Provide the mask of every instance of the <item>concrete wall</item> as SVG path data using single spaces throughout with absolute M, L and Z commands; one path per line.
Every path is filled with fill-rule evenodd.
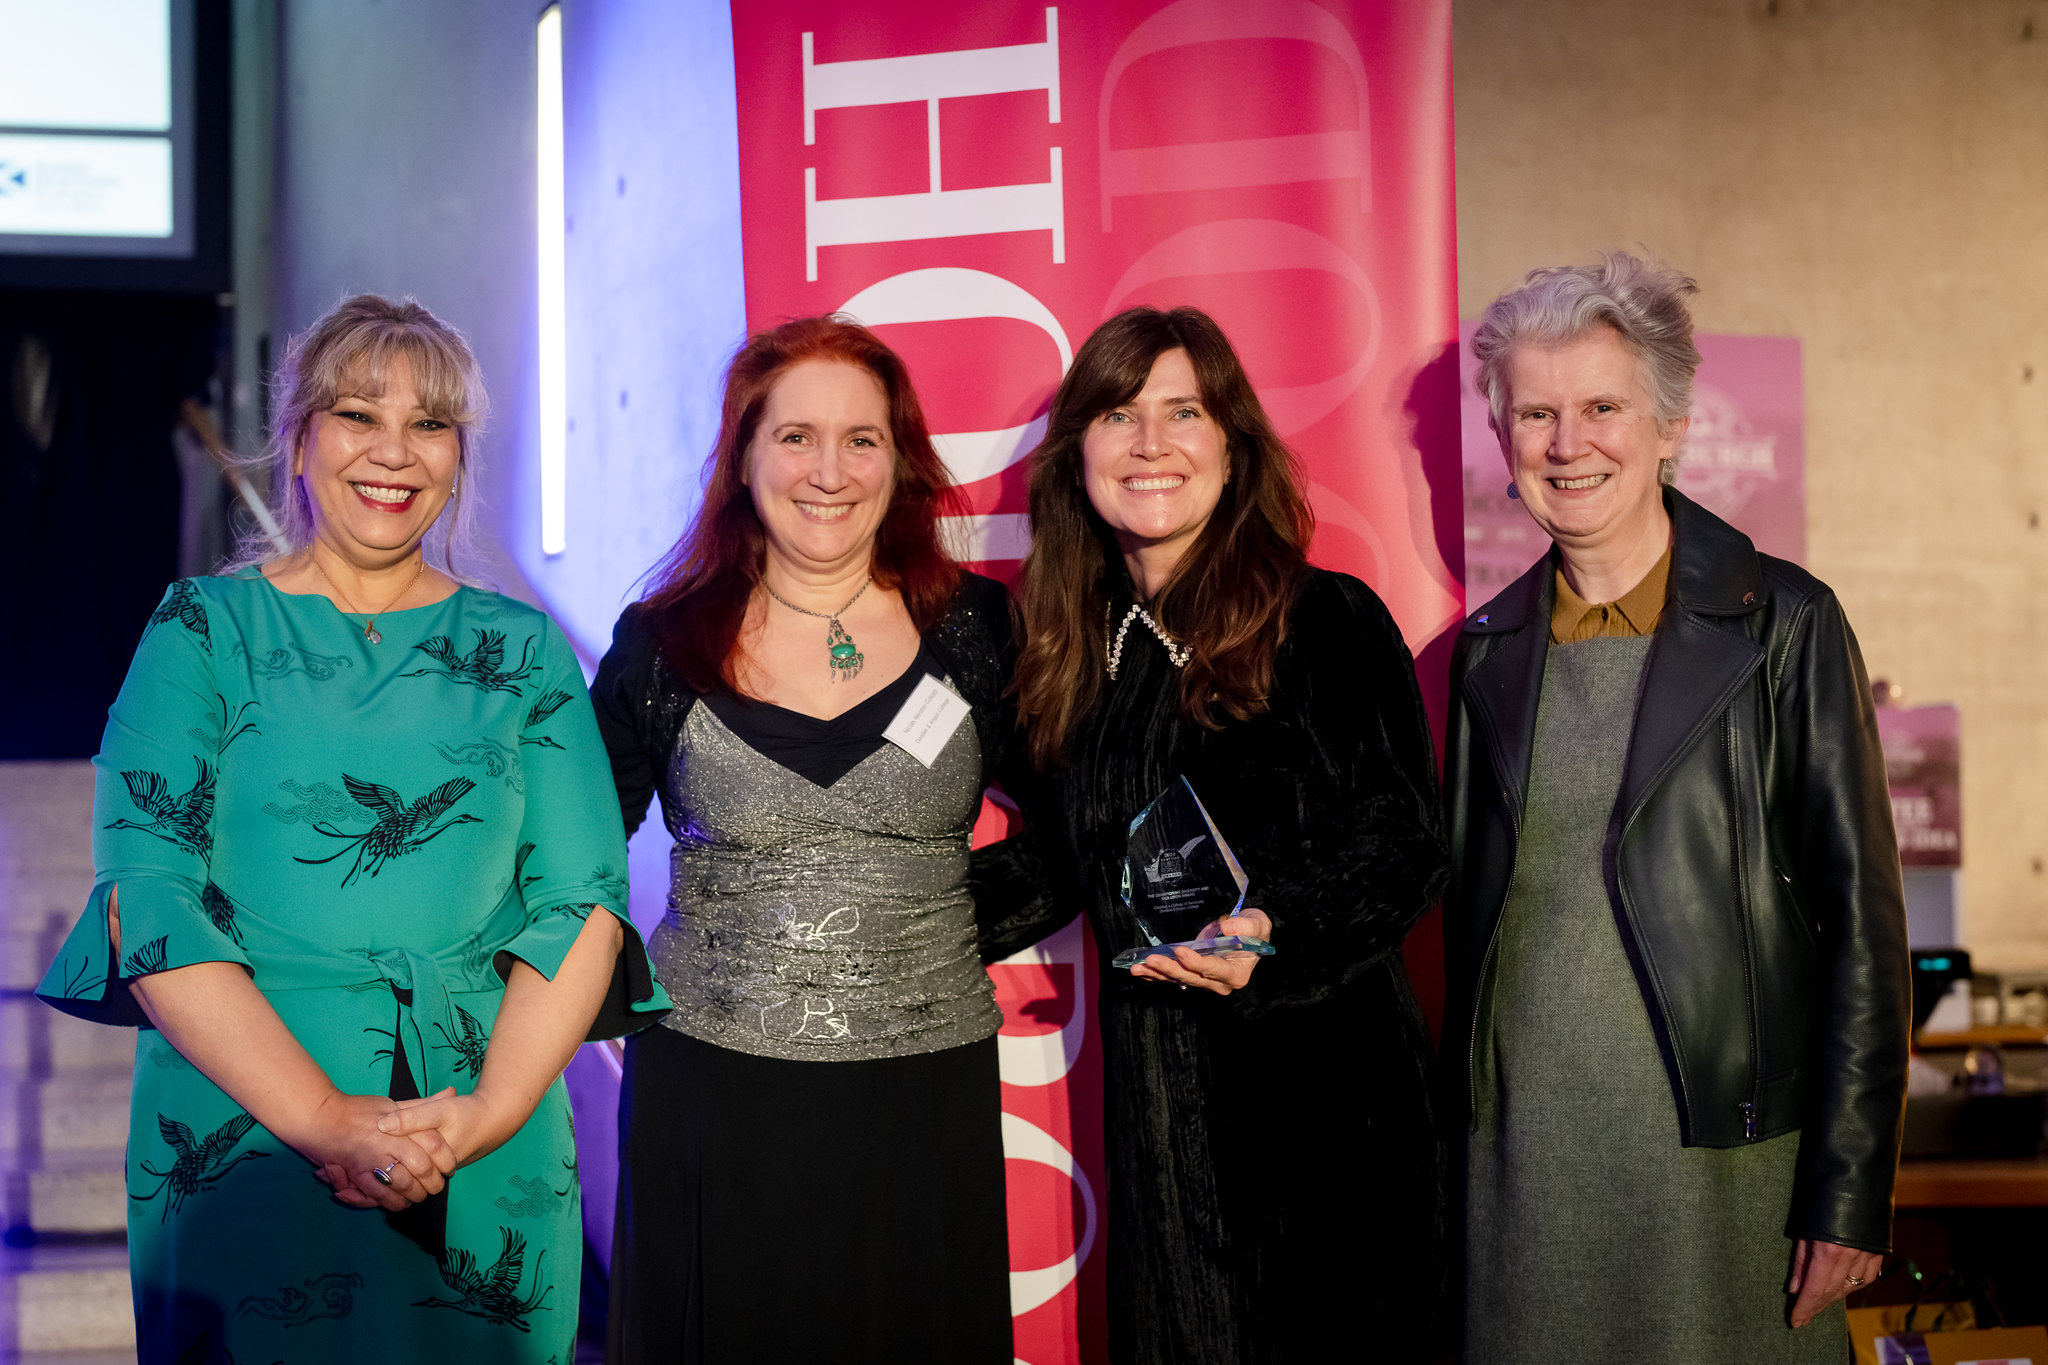
M 282 358 L 285 337 L 304 328 L 347 293 L 413 294 L 469 336 L 493 396 L 481 483 L 491 538 L 501 549 L 485 571 L 507 591 L 532 596 L 507 546 L 520 533 L 532 537 L 538 516 L 518 471 L 536 445 L 536 256 L 534 220 L 535 22 L 540 7 L 497 0 L 322 0 L 317 4 L 283 4 L 279 8 L 272 322 L 275 356 Z
M 535 201 L 536 4 L 495 0 L 324 0 L 280 7 L 273 327 L 278 346 L 348 292 L 412 293 L 471 337 L 493 396 L 480 482 L 493 558 L 485 573 L 503 589 L 548 608 L 592 666 L 640 575 L 677 539 L 699 495 L 698 469 L 716 434 L 719 381 L 727 355 L 744 337 L 739 240 L 737 135 L 729 15 L 720 0 L 564 0 L 564 69 L 568 195 L 569 345 L 568 550 L 548 557 L 539 550 Z
M 1955 701 L 1964 715 L 1964 919 L 1966 940 L 1986 966 L 2048 968 L 2048 637 L 2048 533 L 2041 524 L 2048 505 L 2048 3 L 2026 0 L 1688 0 L 1457 0 L 1455 50 L 1461 315 L 1471 317 L 1533 265 L 1585 260 L 1599 247 L 1647 248 L 1700 280 L 1696 314 L 1702 331 L 1798 335 L 1805 343 L 1810 568 L 1839 591 L 1873 672 L 1903 685 L 1908 703 Z

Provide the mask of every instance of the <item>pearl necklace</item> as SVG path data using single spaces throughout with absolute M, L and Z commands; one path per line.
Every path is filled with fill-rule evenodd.
M 1107 671 L 1112 680 L 1116 679 L 1127 632 L 1133 620 L 1142 620 L 1164 647 L 1170 662 L 1177 669 L 1183 668 L 1191 658 L 1193 650 L 1191 645 L 1178 645 L 1168 636 L 1144 607 L 1134 602 L 1127 612 L 1106 653 Z M 1105 629 L 1113 608 L 1105 604 Z

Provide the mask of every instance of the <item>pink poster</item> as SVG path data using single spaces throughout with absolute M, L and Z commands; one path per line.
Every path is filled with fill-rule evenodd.
M 1903 866 L 1958 868 L 1962 865 L 1959 763 L 1960 755 L 1960 717 L 1955 705 L 1939 704 L 1916 707 L 1879 706 L 1877 717 L 1900 856 Z
M 1008 574 L 1026 546 L 1023 457 L 1038 440 L 1049 398 L 1075 350 L 1099 322 L 1132 304 L 1197 304 L 1231 335 L 1281 432 L 1305 457 L 1319 526 L 1314 558 L 1363 577 L 1384 597 L 1418 654 L 1461 618 L 1462 515 L 1458 505 L 1448 0 L 1108 0 L 1083 7 L 900 0 L 734 0 L 748 324 L 843 309 L 876 328 L 908 359 L 941 449 L 973 512 L 948 529 L 968 559 Z M 1001 1039 L 1018 1358 L 1034 1365 L 1102 1358 L 1100 1063 L 1091 1021 L 1093 943 L 1077 924 L 994 972 L 1008 1021 Z M 1425 654 L 1425 690 L 1440 713 L 1444 664 Z
M 1695 380 L 1692 422 L 1681 451 L 1677 486 L 1690 497 L 1750 536 L 1760 551 L 1796 562 L 1804 561 L 1803 394 L 1800 341 L 1790 338 L 1701 334 L 1694 337 L 1703 359 Z M 1461 399 L 1464 481 L 1467 595 L 1475 609 L 1517 578 L 1548 549 L 1548 542 L 1520 505 L 1505 496 L 1509 478 L 1499 442 L 1487 424 L 1487 409 L 1472 383 L 1471 322 L 1461 328 Z

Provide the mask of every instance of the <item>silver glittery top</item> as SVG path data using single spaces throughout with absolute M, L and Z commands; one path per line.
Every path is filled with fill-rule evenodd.
M 970 835 L 982 791 L 980 747 L 973 724 L 961 722 L 930 770 L 894 743 L 886 743 L 829 787 L 821 787 L 754 750 L 700 703 L 686 715 L 664 783 L 673 850 L 669 908 L 650 945 L 658 973 L 676 1006 L 661 1023 L 695 1038 L 744 1053 L 787 1059 L 856 1060 L 919 1054 L 986 1039 L 1002 1022 L 979 954 L 968 877 Z

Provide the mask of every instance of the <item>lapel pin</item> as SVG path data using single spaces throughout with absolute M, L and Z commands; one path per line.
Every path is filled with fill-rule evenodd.
M 1756 596 L 1755 591 L 1750 591 L 1745 593 L 1742 601 L 1744 605 L 1750 605 L 1754 603 Z
M 1475 618 L 1475 624 L 1485 625 L 1490 621 L 1490 614 L 1481 614 Z

